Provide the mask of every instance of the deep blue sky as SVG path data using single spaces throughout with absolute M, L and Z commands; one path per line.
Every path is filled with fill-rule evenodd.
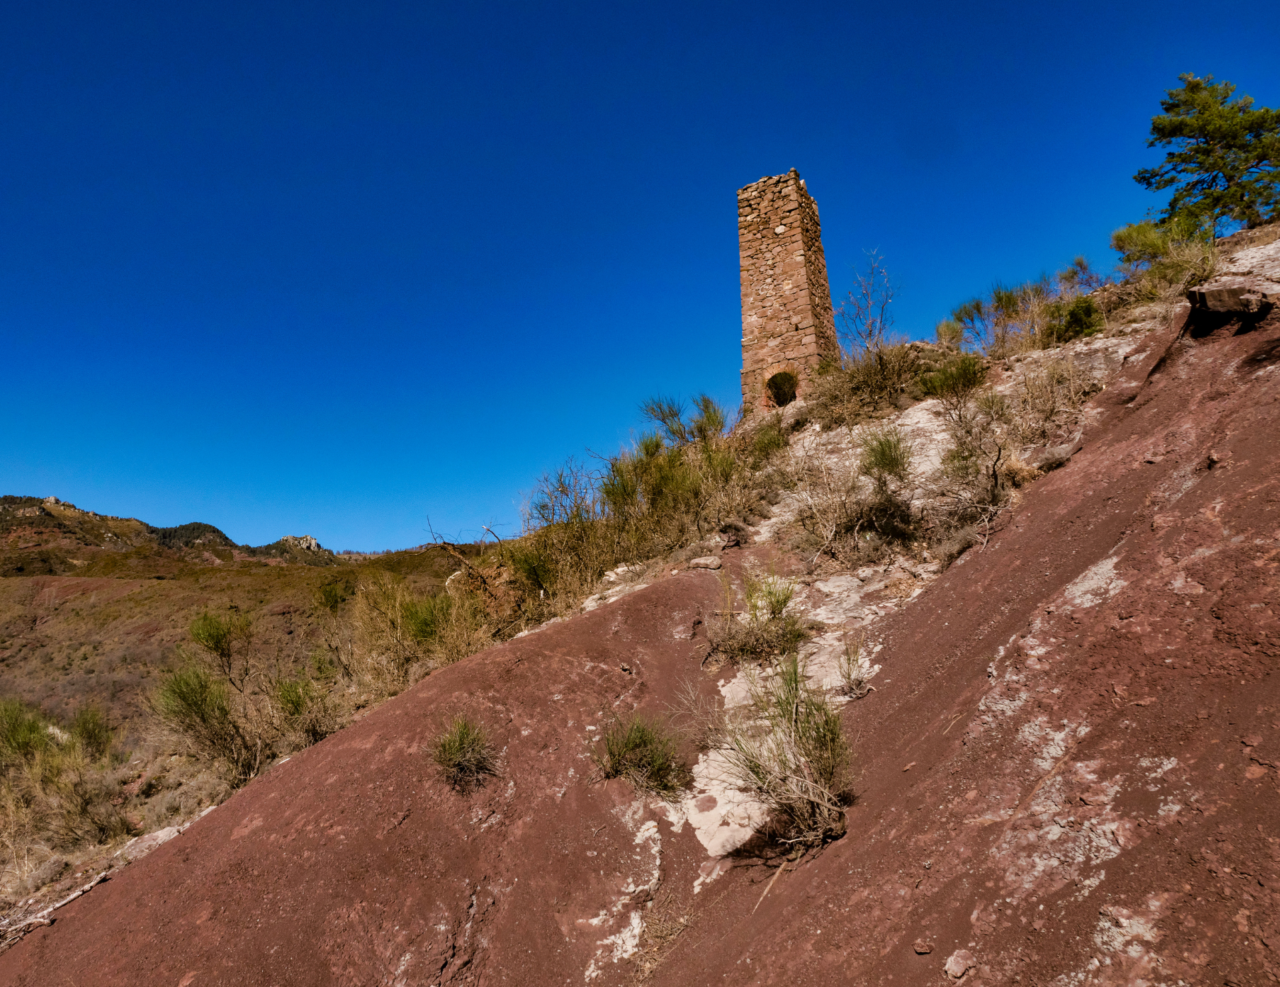
M 1133 171 L 1159 158 L 1142 143 L 1160 96 L 1185 70 L 1230 79 L 1264 105 L 1280 105 L 1280 6 L 1269 2 L 1005 4 L 558 3 L 64 3 L 7 5 L 0 54 L 0 345 L 6 413 L 0 431 L 0 493 L 55 495 L 85 508 L 165 525 L 208 520 L 242 543 L 310 532 L 332 548 L 393 549 L 426 541 L 427 518 L 450 537 L 475 538 L 482 523 L 516 531 L 521 498 L 541 472 L 583 449 L 613 452 L 634 433 L 644 397 L 705 392 L 736 406 L 740 358 L 735 189 L 796 166 L 819 202 L 832 287 L 838 302 L 864 249 L 878 246 L 901 285 L 897 327 L 921 337 L 956 303 L 999 280 L 1029 278 L 1081 254 L 1109 266 L 1108 232 L 1161 203 L 1131 182 Z

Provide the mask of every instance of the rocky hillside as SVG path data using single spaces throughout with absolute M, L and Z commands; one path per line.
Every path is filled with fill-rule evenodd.
M 266 546 L 239 546 L 215 526 L 199 522 L 170 527 L 156 527 L 136 519 L 100 515 L 50 497 L 42 498 L 0 495 L 0 577 L 68 574 L 165 576 L 177 570 L 183 563 L 211 565 L 250 562 L 291 562 L 312 565 L 333 565 L 335 556 L 310 536 L 287 536 Z
M 803 485 L 783 496 L 770 519 L 710 556 L 642 579 L 616 572 L 581 613 L 441 669 L 348 728 L 277 765 L 209 814 L 34 924 L 0 959 L 0 982 L 126 984 L 676 984 L 1260 984 L 1280 978 L 1280 620 L 1280 314 L 1263 284 L 1280 253 L 1274 243 L 1245 258 L 1214 283 L 1161 320 L 1073 345 L 1074 366 L 1095 366 L 1100 387 L 1069 434 L 1049 434 L 1024 453 L 1054 470 L 1020 488 L 1016 504 L 992 514 L 957 561 L 892 559 L 845 572 L 819 572 L 779 533 L 805 509 Z M 804 651 L 811 679 L 831 679 L 856 640 L 859 687 L 842 698 L 843 731 L 853 739 L 856 779 L 843 837 L 804 855 L 760 838 L 761 808 L 706 753 L 693 755 L 692 784 L 676 802 L 639 796 L 626 779 L 601 780 L 591 755 L 603 727 L 631 709 L 662 718 L 694 696 L 720 708 L 743 704 L 752 680 L 734 665 L 709 662 L 709 633 L 728 619 L 749 576 L 795 580 L 794 611 L 815 629 Z M 470 792 L 450 789 L 429 754 L 441 727 L 462 713 L 485 725 L 499 750 L 493 778 Z M 847 437 L 809 425 L 790 453 L 831 469 L 848 457 Z M 926 464 L 937 460 L 938 401 L 921 402 L 898 417 Z M 910 498 L 921 512 L 941 495 L 924 480 Z M 997 387 L 1028 386 L 1011 361 Z M 84 872 L 63 881 L 67 897 L 96 877 Z

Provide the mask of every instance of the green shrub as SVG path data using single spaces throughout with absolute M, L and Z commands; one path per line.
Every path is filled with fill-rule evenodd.
M 404 605 L 405 620 L 408 633 L 416 640 L 425 644 L 436 638 L 447 623 L 453 610 L 453 601 L 447 592 L 418 599 L 408 599 Z
M 299 717 L 305 713 L 315 698 L 315 690 L 310 681 L 306 679 L 285 679 L 277 682 L 275 691 L 277 704 L 282 713 L 288 717 Z
M 152 695 L 151 707 L 161 721 L 187 740 L 196 755 L 223 762 L 230 770 L 236 783 L 242 783 L 256 774 L 263 755 L 270 756 L 270 750 L 264 750 L 261 741 L 251 744 L 244 730 L 233 715 L 227 685 L 200 666 L 192 665 L 179 669 L 167 677 Z
M 935 328 L 935 335 L 939 345 L 951 349 L 959 349 L 964 341 L 964 326 L 960 323 L 953 319 L 946 319 L 939 322 Z
M 496 773 L 496 754 L 483 729 L 472 721 L 460 715 L 437 739 L 434 746 L 434 760 L 440 767 L 448 784 L 459 791 L 467 791 L 482 784 L 485 777 Z
M 104 714 L 96 706 L 90 705 L 79 710 L 71 723 L 70 732 L 79 743 L 81 748 L 90 759 L 96 760 L 105 757 L 110 749 L 113 738 L 113 733 Z
M 666 799 L 675 799 L 688 783 L 689 773 L 679 755 L 674 736 L 655 723 L 637 715 L 609 724 L 592 757 L 604 779 L 624 777 L 638 789 Z
M 976 390 L 983 384 L 986 374 L 986 365 L 981 358 L 973 354 L 965 353 L 957 356 L 936 371 L 923 375 L 921 379 L 921 387 L 927 395 L 938 398 L 949 413 L 954 416 L 965 405 Z
M 1111 248 L 1120 254 L 1120 262 L 1132 271 L 1142 270 L 1148 268 L 1167 254 L 1177 233 L 1172 227 L 1146 220 L 1141 222 L 1130 224 L 1113 232 L 1111 239 Z
M 333 613 L 337 612 L 341 604 L 351 597 L 355 591 L 355 585 L 353 580 L 348 578 L 324 583 L 317 589 L 316 600 L 320 607 Z
M 233 649 L 235 634 L 235 627 L 232 621 L 207 612 L 200 615 L 192 621 L 189 630 L 191 638 L 197 643 L 218 657 L 229 660 Z
M 815 845 L 840 836 L 845 832 L 844 807 L 849 804 L 851 754 L 838 713 L 825 694 L 810 684 L 796 655 L 790 655 L 752 682 L 750 706 L 730 712 L 722 721 L 713 746 L 722 754 L 736 787 L 753 795 L 773 812 L 768 833 L 790 845 Z
M 34 709 L 17 699 L 0 700 L 0 763 L 6 766 L 28 760 L 36 754 L 49 748 L 53 744 L 47 721 Z
M 155 694 L 154 705 L 163 717 L 186 733 L 195 733 L 219 730 L 230 720 L 231 714 L 226 687 L 202 668 L 192 666 L 175 671 L 161 685 Z
M 1096 301 L 1091 296 L 1078 296 L 1055 305 L 1053 317 L 1044 327 L 1044 338 L 1046 345 L 1059 345 L 1078 338 L 1092 336 L 1106 328 L 1104 314 Z
M 869 430 L 861 439 L 862 448 L 859 465 L 860 471 L 872 481 L 879 497 L 883 499 L 889 495 L 889 484 L 892 479 L 904 483 L 909 476 L 913 455 L 912 446 L 903 433 L 896 426 Z
M 739 615 L 734 608 L 734 597 L 731 586 L 726 583 L 726 601 L 724 622 L 711 632 L 713 654 L 733 662 L 762 661 L 793 652 L 811 635 L 801 618 L 786 611 L 794 593 L 794 583 L 774 577 L 759 578 L 747 574 L 745 582 L 745 610 Z
M 111 766 L 105 756 L 111 747 L 111 732 L 102 714 L 91 707 L 83 708 L 66 730 L 20 700 L 0 700 L 0 845 L 5 855 L 2 880 L 7 884 L 27 878 L 33 864 L 33 854 L 45 854 L 49 849 L 72 851 L 87 844 L 99 843 L 133 832 L 133 826 L 119 805 L 119 785 L 106 773 Z
M 243 692 L 251 670 L 249 666 L 252 625 L 249 616 L 234 613 L 223 616 L 206 611 L 194 619 L 189 627 L 190 638 L 205 651 L 208 658 L 224 679 L 238 691 Z
M 1123 227 L 1112 234 L 1111 245 L 1121 256 L 1121 270 L 1127 280 L 1108 292 L 1117 306 L 1179 298 L 1190 288 L 1209 279 L 1217 269 L 1218 253 L 1209 227 L 1199 225 L 1195 219 L 1184 216 L 1160 223 L 1148 220 Z
M 318 742 L 336 729 L 336 720 L 330 709 L 327 696 L 316 688 L 310 680 L 301 677 L 281 679 L 274 683 L 274 696 L 276 707 L 282 717 L 284 730 L 287 737 L 292 734 L 293 747 L 304 747 Z
M 753 467 L 758 469 L 764 463 L 776 452 L 787 447 L 788 440 L 779 415 L 772 415 L 750 434 L 750 461 Z

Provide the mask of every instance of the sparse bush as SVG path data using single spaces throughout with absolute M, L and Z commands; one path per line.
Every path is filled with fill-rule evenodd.
M 978 531 L 971 525 L 966 525 L 950 531 L 934 543 L 933 550 L 944 571 L 969 548 L 979 540 Z
M 1100 383 L 1094 376 L 1083 371 L 1070 357 L 1044 360 L 1034 364 L 1023 364 L 1017 372 L 1012 400 L 1006 414 L 1013 436 L 1023 443 L 1038 443 L 1047 441 L 1064 418 L 1073 419 L 1087 400 L 1100 389 Z
M 942 457 L 941 474 L 948 482 L 947 497 L 934 499 L 921 514 L 921 532 L 948 565 L 948 544 L 958 530 L 989 525 L 1008 500 L 1010 445 L 1004 426 L 1013 414 L 1007 399 L 991 390 L 977 390 L 975 382 L 981 383 L 980 364 L 970 363 L 971 370 L 958 370 L 956 383 L 938 389 L 945 392 L 944 412 L 952 444 Z
M 119 787 L 109 773 L 113 735 L 102 714 L 91 707 L 83 708 L 71 724 L 64 728 L 33 707 L 14 699 L 0 700 L 0 848 L 5 856 L 0 868 L 0 883 L 9 889 L 31 890 L 57 876 L 50 867 L 39 868 L 54 850 L 65 852 L 90 844 L 103 843 L 132 832 L 132 825 L 118 804 Z
M 812 382 L 809 399 L 811 416 L 825 427 L 855 424 L 894 406 L 894 401 L 915 384 L 922 368 L 918 349 L 908 344 L 882 343 L 871 348 L 843 353 L 839 362 L 830 362 L 823 365 Z
M 56 849 L 64 851 L 87 845 L 104 843 L 132 832 L 134 827 L 113 800 L 119 789 L 102 771 L 96 770 L 78 747 L 74 746 L 62 753 L 61 763 L 47 772 L 39 783 L 51 807 L 50 843 Z
M 28 760 L 51 746 L 52 740 L 47 721 L 34 709 L 17 699 L 0 700 L 0 759 L 5 767 Z
M 961 417 L 968 402 L 985 380 L 986 366 L 979 356 L 967 353 L 958 355 L 936 371 L 923 375 L 921 379 L 922 388 L 926 395 L 938 398 L 948 419 L 954 421 Z
M 731 586 L 726 583 L 726 603 L 723 622 L 710 636 L 715 655 L 733 662 L 765 660 L 795 651 L 810 635 L 803 621 L 795 614 L 787 610 L 794 593 L 794 583 L 775 577 L 756 577 L 749 574 L 745 578 L 745 611 L 739 612 L 734 609 L 734 596 Z
M 913 454 L 912 445 L 898 428 L 891 426 L 866 431 L 861 438 L 860 471 L 872 481 L 878 497 L 882 499 L 890 498 L 890 481 L 904 482 L 909 478 Z
M 573 462 L 543 479 L 529 505 L 524 538 L 504 546 L 499 556 L 515 578 L 519 617 L 528 623 L 566 612 L 591 593 L 604 573 L 618 565 L 663 556 L 742 520 L 761 500 L 760 455 L 767 455 L 783 436 L 779 426 L 729 432 L 726 412 L 704 395 L 689 414 L 680 404 L 664 398 L 647 402 L 643 411 L 656 430 L 641 436 L 633 448 L 606 460 L 601 470 L 592 472 Z
M 775 414 L 769 417 L 750 433 L 749 440 L 750 461 L 752 466 L 758 468 L 770 459 L 773 454 L 787 447 L 788 441 L 779 416 Z
M 482 727 L 465 717 L 458 716 L 436 740 L 433 754 L 435 762 L 439 765 L 448 784 L 459 791 L 468 791 L 482 784 L 485 777 L 496 774 L 496 754 Z
M 79 710 L 70 726 L 70 733 L 78 742 L 82 750 L 90 760 L 97 760 L 106 756 L 112 744 L 113 734 L 103 713 L 96 706 L 88 705 Z
M 678 687 L 674 701 L 669 708 L 672 715 L 672 723 L 677 726 L 681 735 L 699 751 L 709 751 L 719 733 L 721 720 L 723 715 L 718 698 L 704 695 L 694 680 L 688 678 Z
M 675 737 L 654 721 L 636 715 L 616 721 L 607 726 L 601 739 L 591 757 L 604 779 L 625 778 L 637 789 L 670 800 L 677 798 L 690 779 L 688 769 L 680 757 Z
M 715 744 L 737 788 L 750 793 L 772 811 L 768 833 L 781 842 L 798 846 L 815 845 L 840 836 L 845 832 L 844 807 L 849 804 L 851 755 L 837 712 L 825 695 L 810 684 L 797 657 L 792 654 L 776 664 L 769 673 L 752 678 L 750 705 L 726 712 Z
M 861 476 L 856 459 L 849 457 L 811 456 L 804 452 L 791 456 L 790 469 L 791 479 L 801 506 L 795 518 L 813 544 L 796 547 L 805 551 L 814 550 L 814 561 L 825 551 L 836 551 L 837 540 L 849 535 L 856 536 L 861 529 L 865 499 L 860 488 Z
M 1009 400 L 1001 393 L 989 388 L 977 392 L 973 399 L 975 408 L 978 413 L 985 416 L 993 421 L 1008 424 L 1012 417 L 1012 410 Z
M 316 687 L 312 681 L 304 677 L 279 679 L 275 684 L 274 697 L 276 708 L 281 718 L 281 729 L 288 749 L 301 749 L 320 741 L 337 729 L 337 718 L 332 709 L 327 694 Z
M 795 517 L 805 534 L 795 545 L 796 551 L 812 552 L 815 563 L 825 552 L 849 568 L 876 562 L 895 545 L 907 544 L 916 537 L 917 521 L 907 500 L 893 489 L 890 481 L 902 483 L 911 477 L 911 447 L 899 430 L 891 428 L 867 428 L 853 436 L 860 450 L 856 457 L 793 455 L 790 462 L 790 479 L 801 505 Z
M 851 642 L 846 634 L 841 652 L 837 659 L 840 679 L 839 694 L 854 699 L 864 698 L 873 688 L 866 681 L 867 666 L 862 657 L 862 653 L 865 637 L 860 635 L 855 642 Z
M 863 353 L 883 348 L 895 322 L 891 306 L 897 291 L 878 250 L 867 251 L 867 264 L 863 270 L 855 270 L 853 288 L 835 313 L 843 348 L 850 353 Z
M 185 739 L 196 756 L 225 763 L 235 783 L 242 783 L 253 777 L 260 768 L 264 753 L 270 758 L 270 749 L 265 750 L 261 737 L 251 738 L 246 728 L 233 713 L 227 685 L 208 670 L 193 664 L 180 668 L 167 677 L 152 695 L 151 706 L 160 720 Z
M 244 692 L 250 672 L 250 648 L 252 641 L 252 623 L 249 616 L 234 612 L 223 616 L 206 611 L 193 620 L 189 628 L 191 640 L 203 649 L 207 659 L 226 681 L 239 692 Z
M 948 318 L 939 322 L 935 328 L 935 335 L 939 345 L 949 349 L 959 349 L 964 343 L 964 326 L 953 319 Z
M 426 658 L 426 651 L 415 632 L 415 598 L 402 578 L 388 571 L 374 571 L 362 579 L 356 589 L 351 614 L 353 634 L 348 671 L 357 688 L 370 698 L 376 700 L 395 695 L 408 685 L 410 667 Z
M 406 604 L 406 616 L 410 635 L 424 647 L 426 658 L 432 667 L 442 667 L 483 649 L 494 640 L 488 621 L 489 615 L 479 596 L 472 592 L 463 590 L 454 594 L 442 593 L 421 598 L 410 598 Z
M 996 284 L 986 296 L 973 299 L 957 307 L 938 328 L 939 339 L 961 337 L 991 358 L 1005 358 L 1027 350 L 1052 348 L 1080 337 L 1092 335 L 1106 328 L 1108 306 L 1115 307 L 1115 289 L 1110 279 L 1094 272 L 1083 257 L 1079 257 L 1053 278 L 1047 276 L 1013 286 Z

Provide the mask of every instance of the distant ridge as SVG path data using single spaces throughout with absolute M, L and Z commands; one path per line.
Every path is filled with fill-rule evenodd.
M 169 527 L 155 526 L 137 519 L 96 514 L 54 497 L 0 495 L 0 576 L 75 574 L 115 575 L 125 558 L 135 562 L 158 555 L 212 563 L 258 562 L 336 565 L 335 555 L 310 535 L 287 535 L 265 546 L 238 545 L 217 526 L 197 521 Z

